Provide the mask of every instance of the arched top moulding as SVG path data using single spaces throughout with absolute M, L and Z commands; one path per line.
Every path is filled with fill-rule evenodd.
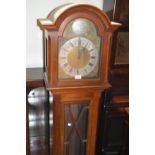
M 41 29 L 50 31 L 51 30 L 57 30 L 59 29 L 61 24 L 64 22 L 64 28 L 67 23 L 68 23 L 73 19 L 75 19 L 75 17 L 87 17 L 85 18 L 89 17 L 89 19 L 99 21 L 97 22 L 93 22 L 96 23 L 98 27 L 100 26 L 104 28 L 102 29 L 100 28 L 101 32 L 103 29 L 107 31 L 110 30 L 114 31 L 116 29 L 121 25 L 120 23 L 112 22 L 110 21 L 108 17 L 104 12 L 104 11 L 96 7 L 91 5 L 86 4 L 68 3 L 70 4 L 65 4 L 58 7 L 51 11 L 47 17 L 48 18 L 42 19 L 38 19 L 37 22 Z M 63 29 L 59 31 L 63 31 Z M 93 13 L 93 17 L 92 15 Z M 70 18 L 67 18 L 68 17 Z

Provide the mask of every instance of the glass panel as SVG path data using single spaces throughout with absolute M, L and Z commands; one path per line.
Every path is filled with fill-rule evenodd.
M 89 107 L 87 103 L 82 103 L 80 104 L 66 104 L 65 107 L 65 133 L 64 150 L 64 155 L 85 155 L 86 153 L 87 135 L 88 116 L 88 111 Z
M 115 60 L 115 64 L 129 64 L 129 32 L 119 32 L 117 36 L 117 40 L 116 53 Z
M 97 36 L 97 31 L 96 27 L 90 20 L 82 18 L 78 18 L 70 22 L 66 27 L 64 31 L 63 35 L 64 36 L 59 38 L 59 69 L 58 76 L 60 80 L 77 80 L 86 79 L 99 78 L 99 69 L 100 63 L 99 59 L 100 55 L 101 37 Z

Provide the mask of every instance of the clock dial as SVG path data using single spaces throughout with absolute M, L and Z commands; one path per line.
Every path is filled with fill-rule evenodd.
M 93 43 L 89 40 L 83 37 L 76 37 L 69 40 L 61 47 L 59 57 L 59 63 L 64 72 L 68 75 L 74 77 L 76 77 L 76 75 L 81 75 L 81 77 L 85 76 L 92 72 L 96 65 L 98 60 L 98 54 L 96 48 Z
M 97 36 L 97 33 L 95 25 L 90 21 L 86 19 L 82 18 L 77 18 L 69 23 L 66 27 L 63 33 L 63 37 L 59 38 L 59 71 L 58 76 L 60 80 L 83 79 L 87 79 L 98 78 L 99 76 L 99 71 L 100 59 L 99 61 L 100 55 L 100 42 L 101 38 Z

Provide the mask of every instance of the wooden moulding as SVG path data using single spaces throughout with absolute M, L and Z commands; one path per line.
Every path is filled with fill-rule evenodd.
M 122 24 L 115 22 L 110 22 L 110 21 L 107 15 L 101 10 L 94 6 L 86 4 L 68 4 L 68 5 L 65 10 L 64 8 L 61 12 L 61 9 L 60 9 L 52 16 L 57 16 L 53 19 L 48 19 L 48 17 L 51 15 L 49 14 L 47 18 L 44 19 L 38 19 L 37 22 L 38 26 L 42 29 L 50 30 L 57 29 L 57 31 L 63 21 L 67 16 L 75 13 L 76 12 L 87 12 L 87 14 L 92 13 L 96 15 L 98 19 L 99 17 L 101 21 L 102 20 L 103 20 L 105 25 L 106 29 L 109 29 L 113 31 L 115 30 L 122 25 Z M 51 14 L 53 13 L 52 11 Z

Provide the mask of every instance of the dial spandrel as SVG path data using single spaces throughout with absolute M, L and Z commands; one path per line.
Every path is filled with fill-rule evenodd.
M 100 37 L 97 36 L 97 33 L 96 28 L 94 24 L 88 20 L 83 18 L 79 18 L 79 19 L 74 20 L 67 25 L 65 30 L 64 33 L 63 37 L 59 38 L 59 69 L 58 76 L 59 80 L 71 80 L 89 79 L 98 78 L 99 76 L 99 72 L 100 62 L 99 57 L 100 59 Z

